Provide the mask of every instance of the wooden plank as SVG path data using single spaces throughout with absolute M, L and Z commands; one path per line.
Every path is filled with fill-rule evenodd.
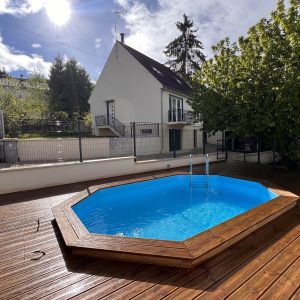
M 133 276 L 140 277 L 138 278 L 142 280 L 143 272 L 147 274 L 149 269 L 144 266 L 146 265 L 132 264 L 127 267 L 128 268 L 119 269 L 120 274 L 119 272 L 116 276 L 114 272 L 107 273 L 103 275 L 99 272 L 90 277 L 66 287 L 49 296 L 45 298 L 50 300 L 55 299 L 70 299 L 72 296 L 72 299 L 92 299 L 90 298 L 98 299 L 99 297 L 111 292 L 111 291 L 128 284 Z M 96 286 L 96 291 L 92 288 Z
M 35 261 L 27 260 L 17 266 L 14 266 L 10 268 L 3 270 L 1 270 L 0 277 L 0 282 L 3 282 L 4 279 L 8 279 L 8 281 L 10 277 L 17 276 L 18 274 L 25 273 L 31 274 L 33 272 L 37 269 L 48 267 L 54 261 L 59 261 L 63 260 L 63 256 L 62 253 L 56 251 L 50 254 L 49 254 L 44 258 L 38 261 Z
M 12 290 L 16 289 L 14 287 L 18 285 L 22 287 L 22 289 L 26 287 L 25 286 L 26 282 L 34 283 L 36 278 L 42 278 L 45 273 L 47 277 L 50 272 L 55 272 L 58 270 L 62 269 L 66 270 L 66 265 L 63 259 L 59 259 L 61 260 L 56 260 L 44 266 L 31 271 L 25 272 L 21 272 L 14 275 L 16 276 L 6 277 L 1 281 L 1 294 L 5 292 L 7 290 Z
M 20 240 L 10 243 L 6 243 L 3 245 L 1 245 L 0 252 L 0 256 L 11 255 L 10 253 L 16 252 L 16 248 L 19 252 L 21 248 L 22 249 L 30 247 L 35 247 L 33 246 L 40 247 L 38 246 L 52 240 L 53 241 L 57 244 L 57 239 L 54 233 L 52 232 L 48 232 L 43 235 L 39 234 L 39 235 L 32 236 L 20 241 Z
M 49 232 L 56 233 L 60 232 L 58 228 L 54 228 L 50 222 L 46 225 L 44 224 L 40 224 L 38 232 L 37 230 L 38 226 L 37 221 L 35 225 L 28 228 L 24 227 L 24 228 L 20 230 L 20 229 L 15 232 L 11 232 L 11 234 L 8 233 L 7 235 L 0 237 L 0 245 L 4 245 L 13 241 L 15 242 L 23 240 L 28 238 L 32 238 L 33 236 L 37 236 L 42 235 Z
M 27 291 L 23 293 L 22 289 L 14 299 L 20 299 L 18 300 L 29 299 L 38 299 L 49 295 L 59 290 L 65 286 L 67 286 L 84 279 L 92 276 L 90 272 L 96 271 L 96 268 L 101 268 L 101 265 L 105 266 L 106 262 L 100 261 L 102 262 L 95 263 L 83 264 L 80 268 L 81 272 L 76 272 L 76 269 L 71 269 L 71 272 L 62 277 L 55 279 L 51 281 L 51 280 L 46 281 L 46 283 L 42 285 L 42 288 L 38 287 L 34 289 Z
M 112 286 L 108 294 L 106 291 L 106 295 L 102 293 L 100 299 L 112 299 L 116 300 L 131 299 L 134 295 L 138 294 L 151 287 L 153 281 L 159 282 L 174 274 L 178 272 L 178 270 L 173 268 L 162 268 L 157 267 L 152 271 L 145 270 L 144 274 L 139 274 L 138 278 L 134 277 L 132 282 L 122 287 L 118 286 Z
M 176 248 L 153 246 L 147 243 L 146 245 L 137 243 L 133 244 L 129 241 L 128 243 L 125 239 L 122 243 L 118 243 L 118 239 L 109 241 L 99 239 L 99 240 L 92 238 L 86 238 L 77 241 L 73 243 L 73 247 L 83 248 L 94 250 L 118 252 L 120 254 L 135 254 L 159 256 L 165 257 L 185 259 L 190 259 L 191 257 L 188 251 L 184 248 Z
M 185 244 L 190 248 L 192 253 L 194 249 L 198 249 L 201 243 L 207 243 L 207 240 L 215 236 L 218 237 L 223 236 L 226 231 L 234 229 L 237 230 L 241 226 L 245 227 L 252 226 L 265 219 L 269 215 L 274 214 L 282 209 L 288 208 L 296 206 L 298 198 L 290 197 L 279 197 L 272 200 L 250 210 L 221 224 L 214 227 L 213 228 L 191 238 L 186 240 Z
M 194 246 L 188 246 L 189 250 L 195 259 L 195 264 L 207 258 L 207 252 L 211 252 L 215 254 L 229 245 L 236 242 L 282 214 L 296 206 L 296 202 L 292 199 L 283 198 L 285 199 L 276 199 L 280 201 L 272 204 L 271 201 L 267 203 L 268 205 L 262 207 L 258 207 L 250 211 L 252 213 L 248 215 L 246 219 L 243 219 L 243 215 L 239 216 L 241 221 L 233 226 L 228 226 L 228 224 L 222 224 L 216 228 L 212 228 L 210 231 L 211 235 L 208 240 L 205 235 L 204 239 L 199 236 L 195 238 Z
M 98 263 L 93 263 L 91 260 L 89 264 L 84 264 L 80 267 L 81 272 L 79 272 L 75 269 L 69 274 L 61 278 L 52 281 L 48 281 L 47 284 L 42 286 L 44 288 L 39 288 L 34 289 L 22 294 L 19 294 L 15 299 L 23 300 L 28 299 L 37 299 L 41 298 L 48 299 L 55 299 L 54 295 L 66 287 L 72 288 L 72 285 L 94 276 L 93 274 L 101 273 L 101 271 L 105 271 L 106 274 L 112 274 L 112 276 L 117 276 L 120 272 L 120 265 L 114 265 L 104 261 L 98 261 Z M 128 265 L 124 264 L 124 268 L 128 267 Z
M 291 239 L 295 239 L 295 231 L 291 231 L 285 236 L 284 236 L 273 245 L 269 249 L 268 247 L 258 255 L 248 261 L 245 262 L 232 272 L 229 273 L 207 289 L 207 291 L 198 294 L 198 299 L 218 299 L 227 297 L 231 294 L 241 286 L 249 279 L 259 270 L 263 267 L 279 253 L 287 247 L 291 243 Z M 296 228 L 297 232 L 299 234 L 299 228 Z
M 270 241 L 265 245 L 261 245 L 262 248 L 255 244 L 251 247 L 247 248 L 233 256 L 231 256 L 229 260 L 222 262 L 218 265 L 208 270 L 202 275 L 194 279 L 175 291 L 175 292 L 169 295 L 165 299 L 171 299 L 180 295 L 183 297 L 192 298 L 198 297 L 204 291 L 212 288 L 214 286 L 220 286 L 219 292 L 221 291 L 223 297 L 225 297 L 224 293 L 229 291 L 224 287 L 221 288 L 221 282 L 220 281 L 223 277 L 225 282 L 229 282 L 231 277 L 235 285 L 236 281 L 245 280 L 259 269 L 272 259 L 290 243 L 294 241 L 295 237 L 300 233 L 300 227 L 297 228 L 293 229 L 281 239 L 275 242 Z M 209 298 L 212 296 L 207 294 L 204 296 Z M 238 300 L 243 298 L 234 298 Z
M 88 233 L 83 239 L 92 239 L 100 243 L 105 242 L 115 242 L 128 244 L 129 241 L 132 245 L 142 245 L 147 246 L 151 245 L 153 247 L 161 247 L 177 249 L 185 249 L 186 247 L 183 242 L 179 241 L 157 240 L 152 239 L 136 238 L 131 238 L 119 236 L 106 235 L 98 234 L 92 234 Z
M 274 299 L 287 299 L 291 297 L 296 291 L 300 286 L 300 258 L 298 258 L 273 284 L 273 285 L 259 298 L 263 300 Z
M 299 300 L 300 298 L 300 288 L 298 288 L 298 289 L 293 295 L 290 299 L 293 300 Z
M 268 288 L 273 282 L 277 280 L 282 273 L 298 258 L 300 247 L 300 238 L 298 238 L 285 249 L 276 256 L 271 262 L 267 264 L 260 270 L 254 275 L 244 284 L 227 299 L 237 299 L 242 298 L 246 300 L 249 299 L 253 299 L 254 296 L 257 297 L 261 296 Z
M 9 299 L 16 297 L 42 287 L 50 282 L 54 282 L 65 277 L 65 276 L 74 274 L 74 272 L 81 270 L 82 264 L 94 264 L 96 263 L 89 260 L 89 262 L 86 258 L 82 258 L 75 261 L 71 264 L 68 265 L 68 268 L 64 265 L 57 264 L 56 268 L 53 266 L 34 276 L 27 276 L 27 278 L 23 278 L 23 281 L 18 281 L 13 284 L 2 291 L 1 295 Z M 99 265 L 99 261 L 97 263 L 98 267 L 102 267 L 105 262 L 102 262 L 102 266 Z
M 39 256 L 38 255 L 34 255 L 33 251 L 40 249 L 46 253 L 45 256 L 49 256 L 60 252 L 60 246 L 56 245 L 51 246 L 47 244 L 47 247 L 39 248 L 34 248 L 21 253 L 20 250 L 18 255 L 12 256 L 1 261 L 0 268 L 0 273 L 4 273 L 4 274 L 9 270 L 20 267 L 21 266 L 28 263 L 30 261 L 35 257 Z
M 109 247 L 109 250 L 102 250 L 98 249 L 96 250 L 92 248 L 85 248 L 73 247 L 72 252 L 77 255 L 85 255 L 104 259 L 111 260 L 124 261 L 141 263 L 150 264 L 155 264 L 167 266 L 187 268 L 191 268 L 191 261 L 187 257 L 187 259 L 180 257 L 166 255 L 166 253 L 162 253 L 165 255 L 153 255 L 153 250 L 149 248 L 149 254 L 138 253 L 139 250 L 129 253 L 120 252 L 111 250 L 111 247 Z M 143 249 L 144 252 L 148 249 Z
M 151 299 L 152 295 L 158 295 L 158 298 L 162 298 L 173 292 L 176 288 L 184 285 L 203 274 L 207 274 L 208 270 L 215 266 L 214 270 L 222 269 L 220 273 L 224 275 L 231 270 L 228 270 L 232 264 L 232 260 L 241 260 L 242 256 L 246 258 L 261 250 L 263 251 L 266 246 L 277 240 L 278 236 L 285 234 L 289 229 L 299 222 L 298 216 L 291 212 L 289 212 L 280 217 L 277 222 L 270 223 L 250 236 L 224 251 L 196 268 L 192 270 L 182 271 L 157 285 L 153 285 L 153 288 L 151 288 L 145 292 L 137 296 L 136 299 Z M 218 283 L 212 291 L 213 290 L 218 288 Z M 228 278 L 232 277 L 229 273 Z M 273 237 L 269 239 L 265 237 Z M 223 273 L 223 269 L 225 269 L 225 273 Z M 212 271 L 213 275 L 214 271 Z
M 73 228 L 69 222 L 68 218 L 65 215 L 61 207 L 59 206 L 55 206 L 57 207 L 52 208 L 53 214 L 55 215 L 56 221 L 60 229 L 62 235 L 66 244 L 69 245 L 70 245 L 75 241 L 79 238 L 78 237 L 76 233 L 73 229 Z

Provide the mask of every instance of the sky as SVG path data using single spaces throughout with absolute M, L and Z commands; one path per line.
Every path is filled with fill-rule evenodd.
M 97 80 L 112 48 L 115 41 L 114 21 L 115 17 L 114 11 L 123 11 L 117 18 L 117 35 L 119 40 L 119 33 L 124 31 L 126 44 L 163 63 L 167 60 L 162 51 L 166 45 L 176 37 L 179 33 L 175 25 L 177 21 L 181 20 L 184 13 L 188 15 L 194 22 L 198 38 L 204 44 L 204 53 L 208 58 L 212 56 L 211 47 L 220 40 L 228 36 L 232 41 L 236 41 L 238 37 L 247 33 L 247 29 L 263 18 L 269 16 L 276 6 L 276 0 L 172 0 L 64 0 L 0 0 L 0 68 L 5 68 L 8 73 L 17 77 L 21 74 L 27 77 L 34 72 L 38 72 L 48 76 L 51 63 L 58 54 L 66 58 L 75 58 L 81 65 L 85 67 L 93 81 Z

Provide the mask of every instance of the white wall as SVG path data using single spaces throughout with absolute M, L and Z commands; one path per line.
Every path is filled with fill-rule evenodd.
M 21 163 L 56 161 L 66 161 L 79 160 L 79 142 L 77 138 L 64 138 L 61 139 L 18 140 L 18 156 Z M 82 138 L 82 153 L 85 160 L 89 159 L 106 158 L 120 156 L 127 156 L 133 154 L 133 142 L 132 138 Z M 136 139 L 137 155 L 146 155 L 157 154 L 161 152 L 160 141 L 160 137 L 137 137 Z
M 58 161 L 75 160 L 79 160 L 79 142 L 77 138 L 65 138 L 61 139 L 52 139 L 30 140 L 18 140 L 18 154 L 20 162 L 45 161 Z M 83 157 L 86 159 L 105 158 L 110 156 L 109 138 L 82 138 L 82 145 Z
M 203 138 L 202 134 L 204 134 L 199 130 L 203 127 L 197 124 L 193 125 L 187 125 L 180 127 L 175 127 L 181 130 L 181 149 L 184 150 L 189 150 L 194 149 L 194 130 L 196 130 L 197 134 L 197 148 L 199 149 L 203 147 Z M 170 126 L 166 124 L 163 126 L 164 146 L 164 152 L 169 152 L 169 130 L 173 128 L 173 126 Z
M 214 134 L 216 135 L 208 135 L 207 138 L 207 143 L 212 144 L 217 144 L 217 140 L 222 140 L 222 131 L 219 131 Z
M 160 122 L 160 109 L 161 89 L 162 85 L 119 43 L 117 42 L 114 46 L 100 76 L 89 100 L 92 115 L 102 115 L 107 113 L 106 108 L 106 100 L 114 99 L 115 103 L 115 115 L 122 123 L 127 124 L 134 121 L 139 122 Z
M 27 190 L 53 186 L 79 182 L 117 176 L 157 170 L 164 170 L 175 167 L 186 166 L 189 164 L 189 158 L 185 157 L 167 160 L 155 160 L 135 163 L 132 157 L 126 157 L 124 158 L 116 158 L 88 161 L 82 163 L 76 162 L 43 166 L 26 167 L 11 169 L 4 169 L 0 170 L 0 194 L 8 193 Z M 201 155 L 193 157 L 193 163 L 195 164 L 204 163 L 205 158 Z M 210 155 L 210 161 L 212 162 L 217 160 L 215 155 Z

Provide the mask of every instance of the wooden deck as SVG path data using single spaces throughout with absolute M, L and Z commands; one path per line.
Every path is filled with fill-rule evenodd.
M 94 258 L 77 257 L 71 254 L 65 246 L 51 211 L 53 207 L 89 186 L 110 181 L 110 179 L 99 181 L 0 196 L 0 299 L 103 299 L 214 299 L 300 299 L 300 209 L 298 205 L 237 243 L 192 270 L 122 262 L 111 262 Z M 300 195 L 300 175 L 299 171 L 274 170 L 270 168 L 247 164 L 229 165 L 225 163 L 211 165 L 211 171 L 216 174 L 235 175 L 268 179 Z

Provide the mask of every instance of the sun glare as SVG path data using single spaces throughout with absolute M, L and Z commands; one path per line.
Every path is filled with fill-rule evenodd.
M 71 9 L 69 1 L 65 0 L 47 0 L 45 4 L 46 11 L 48 16 L 53 23 L 59 26 L 66 24 L 69 21 L 71 13 Z

